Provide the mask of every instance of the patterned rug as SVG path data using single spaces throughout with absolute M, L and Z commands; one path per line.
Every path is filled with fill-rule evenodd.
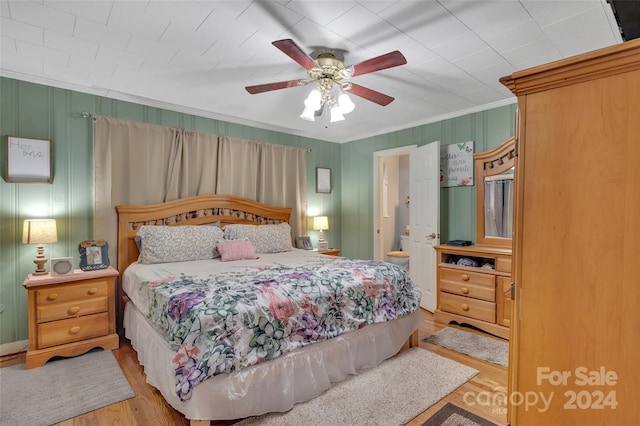
M 479 359 L 506 367 L 508 367 L 508 359 L 509 347 L 507 341 L 463 331 L 455 328 L 447 327 L 424 339 L 424 341 L 450 349 L 470 356 Z
M 81 356 L 51 360 L 43 366 L 26 370 L 24 364 L 0 368 L 0 426 L 27 426 L 51 425 L 135 396 L 125 376 L 111 351 L 96 350 Z
M 450 403 L 448 403 L 428 420 L 421 425 L 423 426 L 497 426 L 496 424 L 478 416 Z

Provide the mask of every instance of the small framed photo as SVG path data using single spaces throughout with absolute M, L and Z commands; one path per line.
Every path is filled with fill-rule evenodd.
M 316 167 L 316 193 L 331 193 L 331 168 L 326 168 Z
M 73 257 L 66 257 L 62 258 L 51 258 L 51 270 L 50 272 L 51 276 L 56 277 L 73 274 L 74 273 L 73 264 Z
M 310 250 L 314 249 L 313 248 L 310 237 L 308 236 L 304 236 L 302 237 L 296 237 L 296 247 L 300 249 Z
M 108 247 L 108 243 L 104 240 L 85 240 L 80 243 L 78 248 L 80 256 L 80 269 L 87 271 L 105 269 L 109 266 Z
M 52 141 L 43 139 L 34 139 L 11 136 L 7 136 L 6 141 L 6 171 L 5 180 L 9 183 L 52 183 Z

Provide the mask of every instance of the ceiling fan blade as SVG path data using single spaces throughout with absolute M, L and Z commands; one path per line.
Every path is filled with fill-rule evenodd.
M 385 106 L 392 102 L 394 98 L 384 94 L 368 88 L 352 83 L 351 82 L 351 87 L 348 92 L 380 105 Z
M 407 62 L 405 57 L 398 51 L 394 51 L 389 53 L 373 58 L 364 61 L 354 65 L 349 66 L 348 68 L 353 77 L 397 66 L 406 64 Z
M 316 62 L 306 53 L 302 49 L 299 45 L 298 45 L 291 39 L 285 39 L 276 41 L 272 42 L 272 44 L 283 52 L 304 68 L 308 70 L 314 68 L 318 66 Z
M 312 80 L 301 79 L 293 80 L 278 82 L 264 84 L 251 86 L 246 86 L 245 89 L 251 94 L 256 94 L 276 90 L 293 87 L 304 86 L 308 84 Z

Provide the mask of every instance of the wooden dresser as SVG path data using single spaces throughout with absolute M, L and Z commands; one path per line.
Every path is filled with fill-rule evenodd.
M 437 322 L 447 324 L 453 321 L 460 324 L 468 324 L 508 340 L 512 306 L 510 294 L 512 253 L 511 248 L 474 245 L 461 247 L 444 245 L 435 246 L 437 263 L 437 307 L 434 318 Z M 465 266 L 470 261 L 475 262 L 476 266 Z
M 115 328 L 115 281 L 119 272 L 111 267 L 106 269 L 86 272 L 77 269 L 73 274 L 57 277 L 49 275 L 29 275 L 22 284 L 28 291 L 29 347 L 26 356 L 26 369 L 44 365 L 53 356 L 76 356 L 98 346 L 108 351 L 119 347 L 119 338 Z

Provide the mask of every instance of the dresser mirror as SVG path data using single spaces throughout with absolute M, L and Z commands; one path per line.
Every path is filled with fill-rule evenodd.
M 515 137 L 511 137 L 492 150 L 474 154 L 474 158 L 476 170 L 477 206 L 476 212 L 477 222 L 476 244 L 511 247 L 512 242 L 514 194 Z

